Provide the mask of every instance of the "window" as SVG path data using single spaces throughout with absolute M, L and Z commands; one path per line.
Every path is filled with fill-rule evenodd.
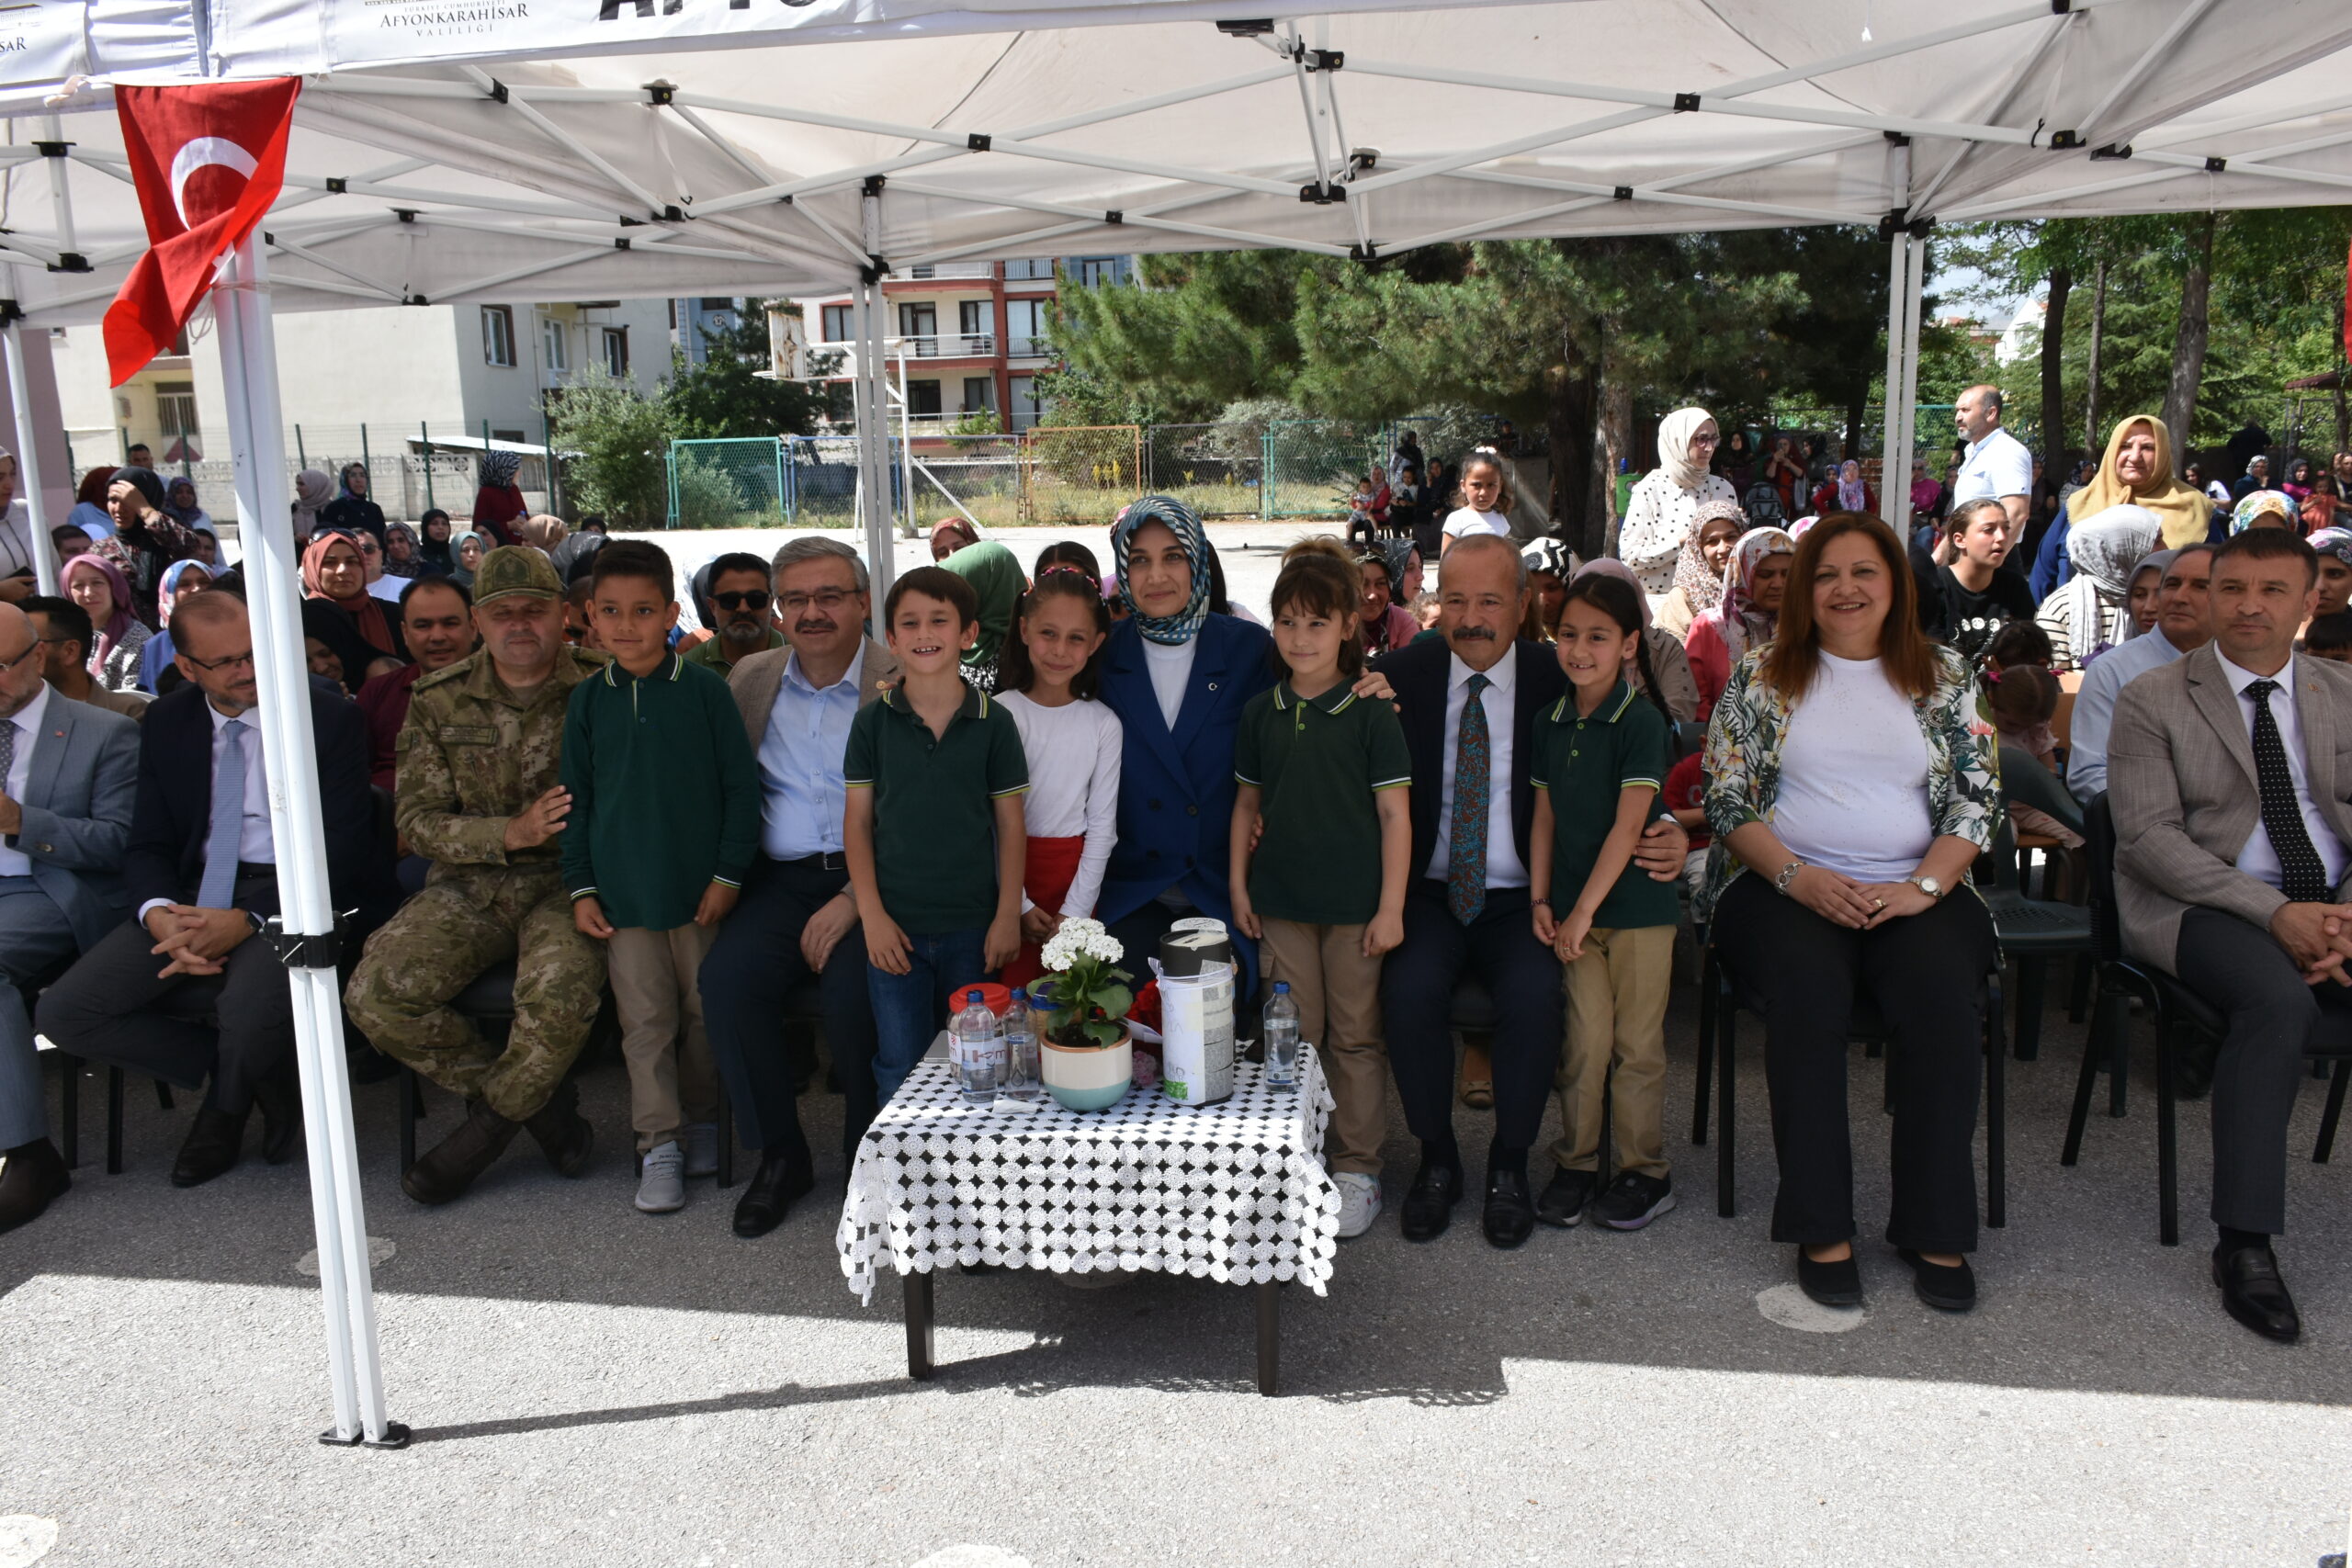
M 994 412 L 994 378 L 985 377 L 964 378 L 962 410 L 966 414 Z
M 512 309 L 506 306 L 486 306 L 481 308 L 485 361 L 491 366 L 511 367 L 516 365 L 516 346 Z
M 909 354 L 919 356 L 932 356 L 938 354 L 936 305 L 927 301 L 919 303 L 902 303 L 899 308 L 899 336 L 912 340 L 907 346 Z
M 985 334 L 989 332 L 988 307 L 989 301 L 981 299 L 968 299 L 958 302 L 959 332 L 967 336 Z
M 527 443 L 526 432 L 517 429 L 494 429 L 491 432 L 493 442 L 503 442 L 520 446 Z
M 629 372 L 628 328 L 601 328 L 603 361 L 606 373 L 616 378 L 626 378 Z
M 913 416 L 938 416 L 941 412 L 941 383 L 936 380 L 910 381 L 907 389 L 908 411 Z
M 1074 282 L 1082 287 L 1108 286 L 1127 282 L 1131 270 L 1129 257 L 1122 255 L 1070 258 L 1069 270 Z
M 160 382 L 156 384 L 160 434 L 165 440 L 162 458 L 164 462 L 200 461 L 197 404 L 192 382 Z
M 1008 280 L 1050 280 L 1055 275 L 1055 261 L 1051 258 L 1013 259 L 1005 263 L 1004 277 Z
M 1043 402 L 1036 395 L 1034 378 L 1024 375 L 1012 377 L 1009 381 L 1012 426 L 1014 431 L 1024 431 L 1033 427 L 1038 423 L 1044 412 Z
M 698 306 L 704 312 L 732 312 L 736 308 L 737 301 L 730 298 L 720 298 L 707 297 L 697 299 Z
M 828 305 L 821 308 L 821 321 L 822 342 L 829 344 L 844 344 L 852 342 L 854 333 L 854 307 L 847 305 Z
M 1049 304 L 1044 298 L 1007 299 L 1007 339 L 1005 353 L 1013 355 L 1038 355 L 1047 352 L 1046 342 Z
M 567 322 L 554 318 L 544 318 L 541 322 L 544 364 L 548 371 L 560 373 L 569 370 Z
M 906 276 L 915 279 L 931 279 L 936 276 L 936 269 L 934 265 L 926 264 L 910 266 Z

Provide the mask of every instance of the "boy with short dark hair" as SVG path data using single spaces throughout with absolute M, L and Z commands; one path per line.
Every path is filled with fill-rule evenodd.
M 2316 616 L 2307 626 L 2303 640 L 2303 651 L 2312 656 L 2338 662 L 2352 662 L 2352 611 L 2341 611 Z
M 669 1213 L 684 1207 L 685 1177 L 716 1173 L 718 1086 L 702 1014 L 697 972 L 719 922 L 732 908 L 760 840 L 761 800 L 757 773 L 741 718 L 723 679 L 684 662 L 667 645 L 679 615 L 670 558 L 651 544 L 618 540 L 597 552 L 591 582 L 594 630 L 614 661 L 573 690 L 562 747 L 560 776 L 572 799 L 560 851 L 577 930 L 604 942 L 631 1084 L 632 1117 L 643 1166 L 634 1205 L 644 1213 Z
M 1029 786 L 1024 750 L 1012 714 L 964 681 L 960 658 L 979 629 L 978 598 L 965 579 L 937 567 L 921 567 L 898 578 L 886 598 L 884 626 L 903 679 L 858 712 L 850 730 L 844 762 L 846 861 L 868 953 L 868 984 L 876 1030 L 876 1076 L 879 1100 L 886 1105 L 951 1013 L 951 991 L 993 973 L 1016 954 L 1026 843 L 1023 797 Z

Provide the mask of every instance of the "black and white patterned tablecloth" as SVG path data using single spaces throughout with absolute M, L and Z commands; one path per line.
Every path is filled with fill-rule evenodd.
M 903 1274 L 978 1263 L 1066 1272 L 1159 1270 L 1239 1284 L 1297 1280 L 1322 1295 L 1332 1270 L 1340 1199 L 1320 1156 L 1331 1099 L 1311 1048 L 1304 1048 L 1295 1088 L 1267 1086 L 1257 1065 L 1238 1064 L 1235 1094 L 1222 1104 L 1193 1109 L 1170 1100 L 1157 1088 L 1132 1089 L 1121 1103 L 1099 1111 L 1072 1112 L 1049 1100 L 1036 1110 L 965 1106 L 947 1063 L 919 1063 L 861 1142 L 836 1238 L 849 1288 L 868 1303 L 881 1265 Z

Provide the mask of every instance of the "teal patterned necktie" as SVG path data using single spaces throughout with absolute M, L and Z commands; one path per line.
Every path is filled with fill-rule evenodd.
M 1482 693 L 1492 683 L 1485 674 L 1471 674 L 1460 723 L 1449 838 L 1449 908 L 1464 926 L 1477 919 L 1486 900 L 1486 870 L 1491 769 L 1490 735 Z

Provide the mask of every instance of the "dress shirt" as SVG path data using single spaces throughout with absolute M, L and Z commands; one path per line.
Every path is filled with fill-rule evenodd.
M 863 648 L 859 648 L 837 681 L 820 690 L 804 675 L 796 652 L 788 656 L 757 758 L 762 788 L 762 850 L 771 860 L 788 861 L 842 852 L 845 802 L 843 765 L 850 728 L 858 710 Z
M 236 716 L 225 715 L 209 700 L 205 707 L 212 727 L 211 779 L 216 782 L 227 742 L 227 727 L 234 716 L 245 726 L 239 738 L 243 750 L 245 768 L 238 858 L 242 864 L 276 864 L 268 793 L 266 756 L 256 707 Z M 153 898 L 141 906 L 136 914 L 141 924 L 152 910 L 172 901 Z
M 2340 884 L 2346 873 L 2348 852 L 2319 810 L 2311 794 L 2303 738 L 2297 705 L 2297 658 L 2293 656 L 2272 679 L 2280 688 L 2269 695 L 2269 704 L 2288 761 L 2299 810 L 2306 830 L 2325 868 L 2326 880 L 2331 890 Z M 2265 827 L 2259 820 L 2238 857 L 2236 869 L 2276 888 L 2283 886 L 2283 869 Z M 2256 701 L 2245 694 L 2247 686 L 2262 677 L 2235 664 L 2216 649 L 2217 660 L 2235 696 L 2251 741 L 2256 708 Z
M 1971 445 L 1953 483 L 1953 504 L 1987 497 L 1997 499 L 2009 495 L 2030 496 L 2033 479 L 2031 453 L 2021 442 L 1997 426 L 1982 440 Z
M 5 794 L 22 807 L 28 785 L 30 761 L 51 691 L 44 681 L 32 699 L 8 721 L 15 728 L 13 758 L 5 779 Z M 31 875 L 32 866 L 29 856 L 15 847 L 13 836 L 0 842 L 0 877 L 24 877 Z
M 2117 703 L 2122 689 L 2139 676 L 2183 657 L 2157 626 L 2114 648 L 2092 661 L 2086 669 L 2070 717 L 2065 782 L 2071 794 L 2086 805 L 2108 786 L 2107 744 Z
M 1490 683 L 1482 694 L 1490 740 L 1490 764 L 1486 886 L 1489 889 L 1528 886 L 1530 878 L 1516 846 L 1511 808 L 1516 713 L 1515 703 L 1517 649 L 1507 642 L 1503 657 L 1484 673 Z M 1462 718 L 1473 670 L 1456 655 L 1450 655 L 1435 843 L 1426 876 L 1442 881 L 1449 876 L 1455 771 Z

